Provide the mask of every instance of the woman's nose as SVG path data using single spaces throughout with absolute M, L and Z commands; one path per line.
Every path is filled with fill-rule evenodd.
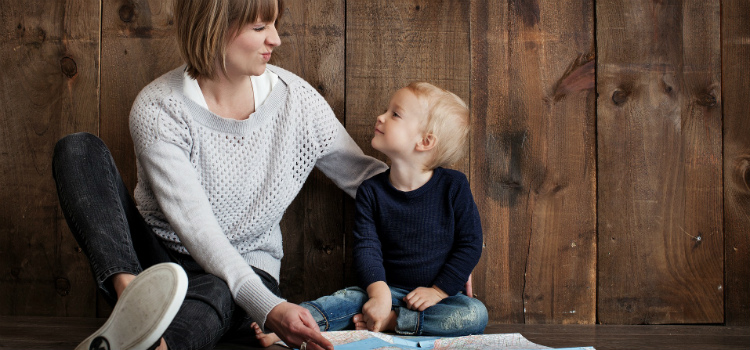
M 271 30 L 266 40 L 266 44 L 270 46 L 275 47 L 279 46 L 281 43 L 277 30 L 274 23 Z

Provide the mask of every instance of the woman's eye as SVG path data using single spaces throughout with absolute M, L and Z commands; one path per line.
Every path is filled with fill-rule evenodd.
M 254 27 L 253 30 L 257 32 L 263 31 L 264 30 L 266 26 L 260 26 L 258 27 Z

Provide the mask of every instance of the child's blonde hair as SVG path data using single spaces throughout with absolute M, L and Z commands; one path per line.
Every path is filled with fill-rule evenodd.
M 226 74 L 225 56 L 227 43 L 230 35 L 238 35 L 240 29 L 259 20 L 266 22 L 270 22 L 281 17 L 283 10 L 283 0 L 177 0 L 174 4 L 174 11 L 177 34 L 177 40 L 180 53 L 187 66 L 187 72 L 194 80 L 199 77 L 212 78 L 216 76 L 217 59 L 222 73 Z
M 415 82 L 405 87 L 415 94 L 417 98 L 424 99 L 427 103 L 427 117 L 424 123 L 424 135 L 432 134 L 438 139 L 434 149 L 434 156 L 426 166 L 427 170 L 452 165 L 461 159 L 464 155 L 470 127 L 469 122 L 469 111 L 465 102 L 453 93 L 425 82 Z

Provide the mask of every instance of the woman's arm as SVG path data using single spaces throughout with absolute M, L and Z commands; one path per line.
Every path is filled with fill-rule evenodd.
M 352 197 L 354 197 L 358 187 L 363 181 L 371 177 L 384 171 L 388 168 L 386 164 L 381 161 L 366 155 L 362 151 L 340 123 L 336 121 L 337 126 L 335 138 L 328 152 L 317 161 L 316 166 L 319 169 L 339 187 Z
M 153 143 L 138 154 L 138 161 L 163 213 L 183 244 L 194 258 L 206 271 L 219 277 L 227 283 L 236 301 L 262 328 L 269 312 L 276 306 L 284 301 L 266 288 L 260 279 L 229 241 L 223 232 L 214 214 L 205 192 L 191 163 L 186 149 L 176 144 L 164 141 L 159 141 Z

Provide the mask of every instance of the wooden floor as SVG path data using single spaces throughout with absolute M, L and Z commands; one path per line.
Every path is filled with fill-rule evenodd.
M 750 349 L 750 327 L 702 326 L 616 326 L 594 325 L 516 325 L 496 324 L 488 327 L 485 333 L 520 333 L 532 342 L 555 348 L 587 346 L 592 346 L 599 350 L 640 349 L 682 350 L 701 349 Z M 25 349 L 72 350 L 81 341 L 102 325 L 105 319 L 77 318 L 19 317 L 0 317 L 0 349 Z M 250 350 L 256 348 L 249 346 L 240 346 L 232 344 L 221 344 L 216 349 L 231 350 Z

